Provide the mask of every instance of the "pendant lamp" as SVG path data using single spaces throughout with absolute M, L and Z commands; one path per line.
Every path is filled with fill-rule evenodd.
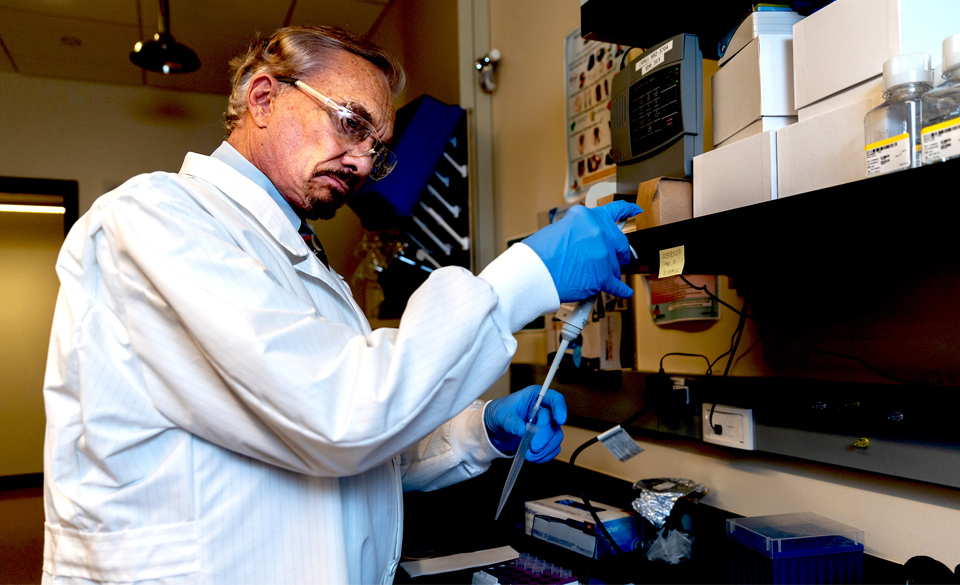
M 160 9 L 159 18 L 159 32 L 154 36 L 154 40 L 144 43 L 138 42 L 130 54 L 130 60 L 136 65 L 146 70 L 166 74 L 176 74 L 189 73 L 197 70 L 200 66 L 200 61 L 195 52 L 188 47 L 176 42 L 169 30 L 169 0 L 159 0 Z

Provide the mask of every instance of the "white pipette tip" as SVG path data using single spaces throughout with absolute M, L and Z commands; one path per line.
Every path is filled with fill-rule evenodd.
M 525 454 L 529 447 L 533 437 L 538 429 L 534 422 L 541 403 L 554 377 L 569 343 L 568 339 L 561 339 L 555 356 L 527 422 L 525 430 L 507 477 L 495 517 L 497 521 L 505 504 L 508 499 L 525 458 Z

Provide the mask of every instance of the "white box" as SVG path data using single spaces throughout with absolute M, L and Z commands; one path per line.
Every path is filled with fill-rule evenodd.
M 694 201 L 694 218 L 777 198 L 777 131 L 769 131 L 700 155 L 693 159 Z
M 807 106 L 798 109 L 798 121 L 803 121 L 858 102 L 867 99 L 882 100 L 883 86 L 882 74 L 881 74 L 853 86 Z
M 798 116 L 764 116 L 754 122 L 719 144 L 715 145 L 718 149 L 744 139 L 772 130 L 777 130 L 798 121 Z
M 921 52 L 930 54 L 934 65 L 940 63 L 942 55 L 941 44 L 946 37 L 960 31 L 960 8 L 956 0 L 836 0 L 793 26 L 794 50 L 795 106 L 799 109 L 881 74 L 883 62 L 902 54 Z
M 752 123 L 765 116 L 797 116 L 794 106 L 792 36 L 785 34 L 766 34 L 753 39 L 718 71 L 712 76 L 713 138 L 714 145 L 718 145 Z
M 792 11 L 760 11 L 752 13 L 743 20 L 730 39 L 723 55 L 719 58 L 718 62 L 721 67 L 735 55 L 754 38 L 766 34 L 785 34 L 792 35 L 793 24 L 805 18 Z
M 581 498 L 569 495 L 562 495 L 557 497 L 525 502 L 525 530 L 526 534 L 588 557 L 597 559 L 609 555 L 612 548 L 604 538 L 597 539 L 594 519 L 586 509 Z M 628 511 L 593 501 L 593 505 L 601 522 L 623 552 L 634 551 L 640 546 L 643 534 L 641 517 Z
M 778 173 L 778 196 L 784 197 L 855 181 L 866 178 L 863 120 L 866 113 L 882 102 L 881 96 L 869 98 L 786 127 L 777 132 Z

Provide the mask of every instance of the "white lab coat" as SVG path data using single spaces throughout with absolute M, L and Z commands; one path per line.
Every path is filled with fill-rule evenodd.
M 157 173 L 136 177 L 95 203 L 69 233 L 56 267 L 62 285 L 55 316 L 44 389 L 46 409 L 44 583 L 145 582 L 160 584 L 323 583 L 391 583 L 399 559 L 402 519 L 402 488 L 433 489 L 481 473 L 499 453 L 486 439 L 478 396 L 505 371 L 516 344 L 511 334 L 535 316 L 558 309 L 559 300 L 547 270 L 528 246 L 514 246 L 477 276 L 456 267 L 437 270 L 411 298 L 399 328 L 372 331 L 341 278 L 318 262 L 270 196 L 224 162 L 190 153 L 179 174 Z

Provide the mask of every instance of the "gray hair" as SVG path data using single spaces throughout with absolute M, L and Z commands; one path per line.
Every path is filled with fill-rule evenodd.
M 258 34 L 245 53 L 230 60 L 232 88 L 225 117 L 225 126 L 227 135 L 231 134 L 247 111 L 246 96 L 251 78 L 258 73 L 265 72 L 275 76 L 306 77 L 322 69 L 325 54 L 337 50 L 347 51 L 366 59 L 384 73 L 394 99 L 402 93 L 405 83 L 405 75 L 398 61 L 378 46 L 339 27 L 315 26 L 310 25 L 281 28 L 265 39 Z

